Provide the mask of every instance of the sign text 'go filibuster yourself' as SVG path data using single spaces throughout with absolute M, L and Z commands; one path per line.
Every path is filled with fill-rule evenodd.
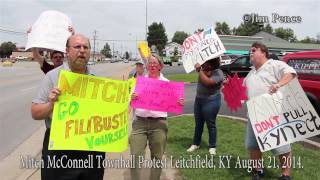
M 183 51 L 182 57 L 183 65 L 187 73 L 192 72 L 190 71 L 194 70 L 194 65 L 197 63 L 202 64 L 208 60 L 217 57 L 221 55 L 226 51 L 225 48 L 220 39 L 216 33 L 213 27 L 210 28 L 192 35 L 185 39 L 185 40 L 182 45 Z
M 306 96 L 297 79 L 295 77 L 288 85 L 281 87 L 277 93 L 272 95 L 266 94 L 253 98 L 247 102 L 249 116 L 257 141 L 262 152 L 269 150 L 307 138 L 320 134 L 320 120 L 318 115 Z
M 173 82 L 165 81 L 139 76 L 137 80 L 134 92 L 138 95 L 137 99 L 131 101 L 131 106 L 135 108 L 140 108 L 164 112 L 173 112 L 179 114 L 181 114 L 183 110 L 183 106 L 178 103 L 179 99 L 184 97 L 184 82 Z
M 128 143 L 128 118 L 129 90 L 130 82 L 115 80 L 87 75 L 78 74 L 62 70 L 60 73 L 58 86 L 61 91 L 58 101 L 54 104 L 54 108 L 50 134 L 49 147 L 50 150 L 83 150 L 109 152 L 121 152 L 127 149 Z

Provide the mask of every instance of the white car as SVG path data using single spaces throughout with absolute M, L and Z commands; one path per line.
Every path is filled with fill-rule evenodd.
M 224 65 L 231 64 L 232 60 L 228 55 L 223 55 L 221 56 L 220 57 L 220 65 Z
M 16 59 L 18 60 L 22 60 L 27 59 L 27 57 L 21 56 L 17 56 Z
M 93 61 L 88 61 L 87 65 L 94 65 L 96 63 Z

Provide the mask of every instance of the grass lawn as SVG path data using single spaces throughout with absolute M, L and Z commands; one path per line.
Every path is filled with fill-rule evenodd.
M 184 179 L 197 180 L 218 179 L 234 180 L 251 179 L 246 167 L 239 167 L 238 159 L 241 160 L 247 160 L 249 157 L 244 145 L 245 129 L 245 125 L 246 124 L 225 118 L 218 118 L 217 123 L 218 136 L 217 141 L 217 154 L 213 159 L 214 168 L 190 168 L 179 168 L 180 175 Z M 187 153 L 186 149 L 191 145 L 194 131 L 194 120 L 193 116 L 182 116 L 182 117 L 169 118 L 169 127 L 167 151 L 167 157 L 173 157 L 174 161 L 180 163 L 183 159 L 188 160 L 191 158 L 196 159 L 196 156 L 199 155 L 203 161 L 206 157 L 211 159 L 211 157 L 208 153 L 208 133 L 205 125 L 200 149 L 192 153 Z M 314 180 L 320 178 L 320 150 L 312 150 L 304 147 L 300 144 L 295 143 L 292 147 L 293 149 L 294 162 L 295 166 L 292 170 L 292 178 L 298 180 Z M 272 156 L 271 152 L 264 153 L 264 168 L 266 176 L 262 179 L 277 179 L 280 174 L 280 170 L 276 166 L 278 163 L 278 158 Z M 230 165 L 228 168 L 226 157 L 226 156 L 231 156 Z M 223 161 L 224 167 L 219 163 Z M 271 166 L 268 169 L 267 166 Z
M 196 73 L 192 73 L 188 74 L 170 74 L 166 75 L 166 78 L 172 81 L 183 82 L 197 82 L 198 78 L 198 74 Z

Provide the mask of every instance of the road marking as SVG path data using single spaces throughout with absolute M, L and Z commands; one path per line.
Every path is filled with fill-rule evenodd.
M 34 87 L 24 88 L 26 89 L 21 89 L 22 92 L 28 91 L 34 89 L 38 88 L 36 87 L 38 86 L 32 86 Z

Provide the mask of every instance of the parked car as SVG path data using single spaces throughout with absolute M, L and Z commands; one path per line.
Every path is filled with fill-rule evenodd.
M 129 63 L 128 59 L 126 59 L 122 61 L 125 63 Z
M 94 65 L 96 63 L 93 61 L 88 61 L 87 65 Z
M 182 58 L 179 58 L 177 64 L 178 66 L 183 65 L 183 63 Z
M 245 56 L 241 56 L 235 59 L 231 64 L 221 65 L 220 68 L 223 72 L 224 76 L 225 79 L 228 75 L 233 76 L 237 71 L 237 73 L 239 77 L 244 77 L 248 74 L 251 69 L 252 64 L 250 62 L 250 56 L 248 55 L 243 55 Z M 279 58 L 274 54 L 270 53 L 268 58 L 270 59 L 279 60 Z
M 3 67 L 11 67 L 13 65 L 11 61 L 7 60 L 5 60 L 2 64 Z
M 229 57 L 233 60 L 234 60 L 239 57 L 244 55 L 232 54 L 228 54 Z
M 245 56 L 238 57 L 238 58 L 234 60 L 231 64 L 221 65 L 220 68 L 223 72 L 224 76 L 225 79 L 227 76 L 227 75 L 231 75 L 232 76 L 237 72 L 239 77 L 245 77 L 251 69 L 250 67 L 252 66 L 250 62 L 250 57 L 249 55 L 245 55 Z
M 168 65 L 172 66 L 172 62 L 170 57 L 166 56 L 167 57 L 162 57 L 164 65 L 165 64 L 170 64 Z
M 220 57 L 220 64 L 223 65 L 231 64 L 232 60 L 231 57 L 230 57 L 227 55 L 223 55 L 221 56 Z
M 309 100 L 316 110 L 319 115 L 320 111 L 320 51 L 305 51 L 303 52 L 291 53 L 286 55 L 283 57 L 283 61 L 294 68 L 297 72 L 299 81 Z
M 23 60 L 28 58 L 23 56 L 22 56 L 18 56 L 17 55 L 16 60 Z

